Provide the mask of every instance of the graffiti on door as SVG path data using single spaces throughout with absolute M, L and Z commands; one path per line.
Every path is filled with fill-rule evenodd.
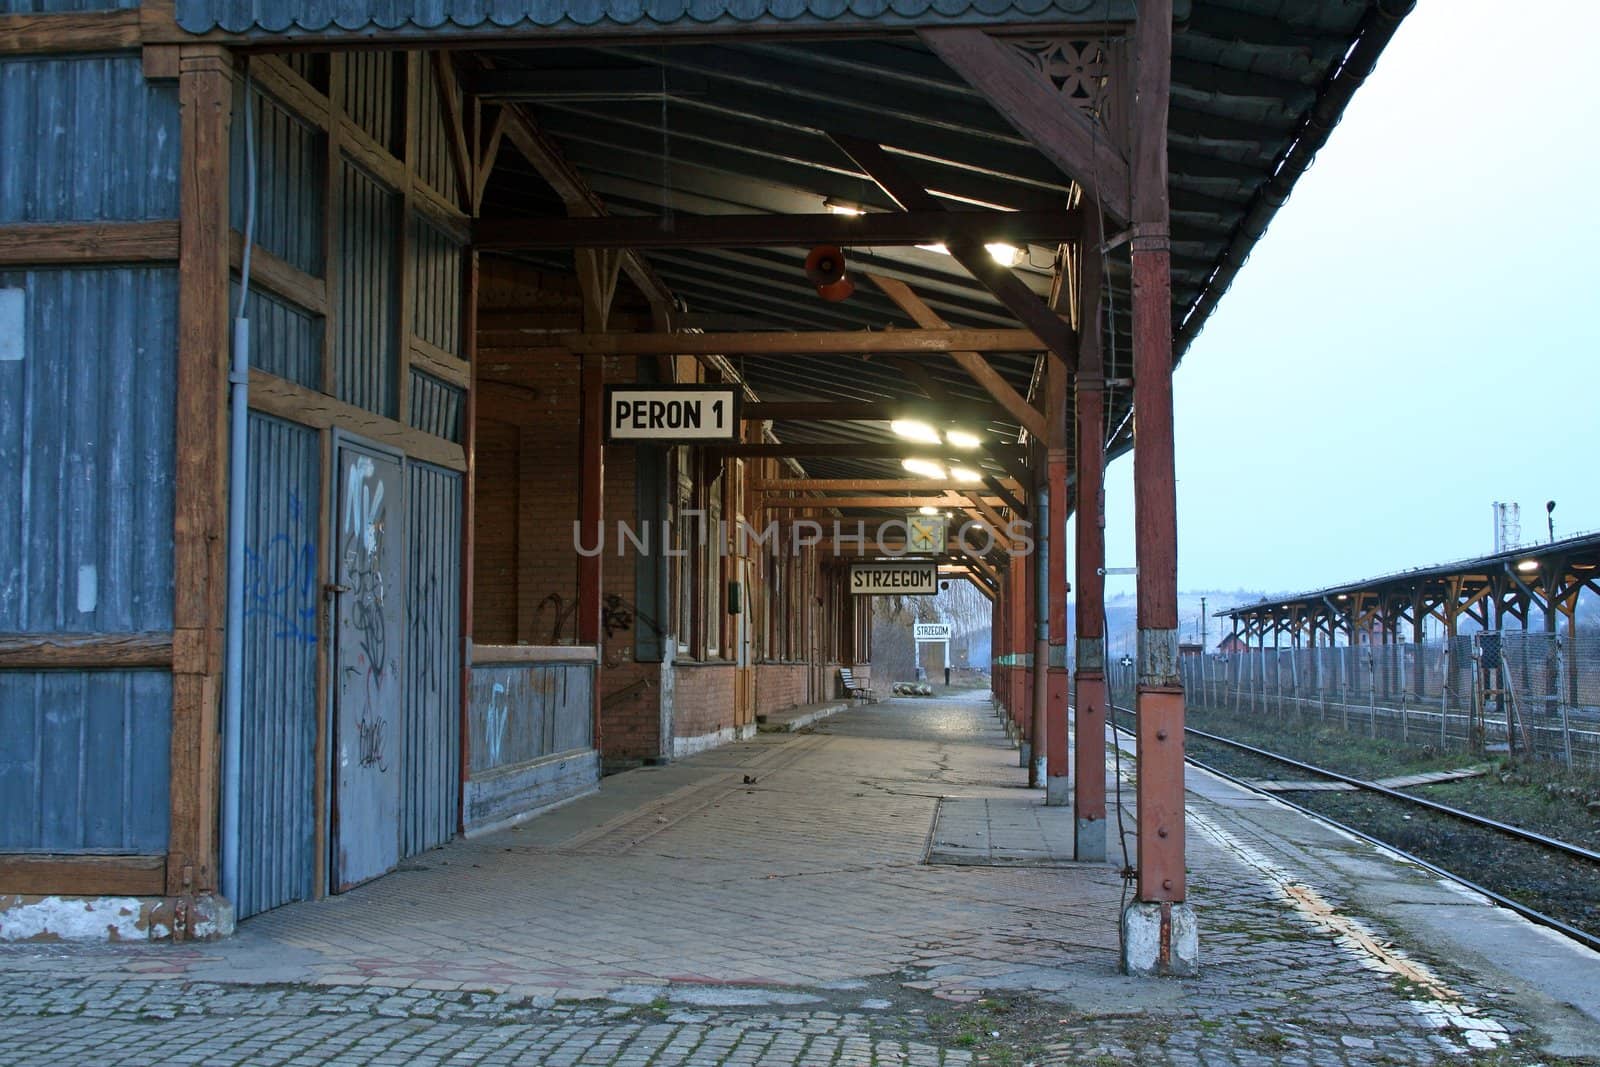
M 399 857 L 404 696 L 402 665 L 405 658 L 405 486 L 402 460 L 352 443 L 340 443 L 337 464 L 338 497 L 335 512 L 335 625 L 337 776 L 334 784 L 337 819 L 334 883 L 343 889 L 391 869 Z
M 263 619 L 274 639 L 312 645 L 317 642 L 317 562 L 316 543 L 298 492 L 289 490 L 282 529 L 272 531 L 263 542 L 245 548 L 244 617 Z
M 363 767 L 375 767 L 381 774 L 389 770 L 384 743 L 387 722 L 381 695 L 386 683 L 395 678 L 398 666 L 390 659 L 386 604 L 385 570 L 386 536 L 385 483 L 377 477 L 372 458 L 357 455 L 348 468 L 344 499 L 345 509 L 341 532 L 343 570 L 347 586 L 343 606 L 350 627 L 356 637 L 355 656 L 343 669 L 361 680 L 364 699 L 357 721 L 359 763 Z

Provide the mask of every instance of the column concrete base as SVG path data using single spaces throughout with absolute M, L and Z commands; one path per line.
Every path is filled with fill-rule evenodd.
M 1050 806 L 1070 806 L 1073 800 L 1073 792 L 1069 776 L 1048 776 L 1046 782 L 1045 805 Z
M 1107 854 L 1107 827 L 1106 820 L 1102 818 L 1087 819 L 1081 818 L 1076 820 L 1075 852 L 1073 857 L 1080 862 L 1105 862 Z
M 1019 761 L 1018 766 L 1024 768 L 1029 768 L 1032 761 L 1031 744 L 1028 740 L 1023 740 L 1019 742 Z
M 0 897 L 0 942 L 22 941 L 43 942 L 78 941 L 100 942 L 214 940 L 233 935 L 235 928 L 234 906 L 224 897 L 210 893 L 190 896 L 76 896 L 7 894 Z
M 1145 977 L 1159 976 L 1190 977 L 1198 973 L 1198 935 L 1195 911 L 1187 902 L 1171 904 L 1136 902 L 1128 906 L 1122 915 L 1122 969 L 1127 975 Z
M 1029 785 L 1034 788 L 1046 788 L 1047 776 L 1047 762 L 1044 755 L 1040 754 L 1030 762 Z

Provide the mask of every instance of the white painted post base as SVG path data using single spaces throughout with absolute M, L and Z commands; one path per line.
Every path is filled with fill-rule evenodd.
M 1087 819 L 1081 818 L 1076 820 L 1075 852 L 1074 859 L 1080 862 L 1105 862 L 1107 854 L 1107 825 L 1105 819 Z
M 1031 743 L 1025 739 L 1018 742 L 1019 750 L 1019 761 L 1018 766 L 1024 768 L 1028 768 L 1032 762 Z
M 1044 787 L 1047 781 L 1047 759 L 1041 754 L 1032 760 L 1029 780 L 1030 786 L 1035 788 Z
M 1187 902 L 1170 904 L 1135 902 L 1128 906 L 1122 915 L 1122 969 L 1127 975 L 1145 977 L 1161 976 L 1192 977 L 1198 972 L 1198 932 L 1194 910 Z
M 191 897 L 146 896 L 141 897 L 30 895 L 7 895 L 0 904 L 0 942 L 23 941 L 95 941 L 214 940 L 232 935 L 236 925 L 233 905 L 220 895 L 202 894 Z
M 1049 776 L 1046 780 L 1046 786 L 1045 805 L 1050 806 L 1070 806 L 1073 799 L 1073 792 L 1070 777 L 1064 776 Z

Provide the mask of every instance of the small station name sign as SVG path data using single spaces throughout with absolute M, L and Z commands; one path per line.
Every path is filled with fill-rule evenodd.
M 935 561 L 907 561 L 888 563 L 854 563 L 850 569 L 850 591 L 852 595 L 938 595 L 938 567 Z
M 947 623 L 915 623 L 914 628 L 914 638 L 919 641 L 945 641 L 951 638 L 951 625 Z
M 614 441 L 737 441 L 740 423 L 739 395 L 736 389 L 711 386 L 631 386 L 613 385 L 606 389 L 606 439 Z

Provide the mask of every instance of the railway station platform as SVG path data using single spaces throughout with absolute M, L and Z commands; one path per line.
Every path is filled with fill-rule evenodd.
M 1600 957 L 1274 801 L 1193 770 L 1187 781 L 1191 899 L 1201 920 L 1201 972 L 1195 979 L 1132 979 L 1117 973 L 1122 850 L 1113 835 L 1105 865 L 1071 862 L 1071 809 L 1042 807 L 983 692 L 956 699 L 896 699 L 846 710 L 797 733 L 769 733 L 671 764 L 610 776 L 599 792 L 510 830 L 447 844 L 346 895 L 283 907 L 244 922 L 233 939 L 212 943 L 113 945 L 25 943 L 0 947 L 0 1063 L 121 1062 L 179 1063 L 468 1062 L 551 1064 L 1117 1063 L 1174 1064 L 1537 1062 L 1600 1053 Z M 1108 759 L 1108 794 L 1131 805 L 1134 764 Z

